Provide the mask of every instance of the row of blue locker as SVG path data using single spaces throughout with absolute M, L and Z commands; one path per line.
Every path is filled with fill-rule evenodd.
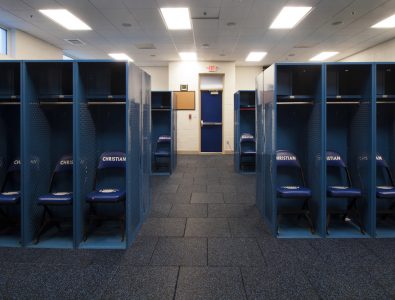
M 151 137 L 150 76 L 131 63 L 107 61 L 6 61 L 0 63 L 0 178 L 1 185 L 0 204 L 0 246 L 52 247 L 61 248 L 126 248 L 131 244 L 150 208 Z
M 395 93 L 395 64 L 387 63 L 326 63 L 322 64 L 296 63 L 280 63 L 271 66 L 257 77 L 257 125 L 257 206 L 273 234 L 280 237 L 395 237 L 395 184 L 391 175 L 395 168 Z

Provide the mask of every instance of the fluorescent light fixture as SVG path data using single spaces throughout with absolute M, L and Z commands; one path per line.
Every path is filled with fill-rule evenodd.
M 373 28 L 394 28 L 395 26 L 395 15 L 393 15 L 377 23 L 370 27 Z
M 310 61 L 322 61 L 326 60 L 331 57 L 336 55 L 340 52 L 334 52 L 324 51 L 326 52 L 322 52 L 311 58 Z
M 192 26 L 191 25 L 191 20 L 190 15 L 189 8 L 185 7 L 180 7 L 176 8 L 160 8 L 160 10 L 166 25 L 169 30 L 190 30 Z
M 133 62 L 133 61 L 127 54 L 123 53 L 109 53 L 108 55 L 114 59 L 120 61 L 128 61 Z
M 69 30 L 92 30 L 90 26 L 89 26 L 66 9 L 43 9 L 38 11 L 40 11 L 40 12 L 52 20 Z
M 187 61 L 195 61 L 197 60 L 197 56 L 196 52 L 179 52 L 179 55 L 182 60 Z
M 283 8 L 275 19 L 270 26 L 271 29 L 289 29 L 294 27 L 311 11 L 312 7 L 286 7 L 288 6 L 284 7 Z
M 250 52 L 246 58 L 245 61 L 250 62 L 257 62 L 262 60 L 267 54 L 266 52 Z

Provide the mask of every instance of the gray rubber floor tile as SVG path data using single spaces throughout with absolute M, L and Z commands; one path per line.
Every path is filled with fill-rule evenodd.
M 231 235 L 227 218 L 188 218 L 185 232 L 185 236 L 200 237 L 230 237 Z
M 91 264 L 93 258 L 92 254 L 93 252 L 89 250 L 80 249 L 74 250 L 76 249 L 40 249 L 41 255 L 35 260 L 30 261 L 30 263 L 36 263 L 52 265 L 60 264 L 62 265 L 85 266 Z M 115 252 L 119 252 L 116 249 Z
M 38 261 L 39 259 L 43 254 L 43 253 L 42 249 L 22 248 L 0 248 L 0 254 L 1 260 L 2 262 L 13 263 L 33 263 Z
M 207 266 L 207 239 L 203 238 L 160 238 L 153 254 L 151 262 L 151 265 L 172 266 Z
M 224 203 L 223 196 L 223 195 L 224 194 L 215 192 L 216 193 L 192 193 L 191 202 L 192 203 Z
M 117 270 L 117 266 L 90 266 L 83 268 L 60 265 L 28 264 L 16 264 L 7 281 L 6 286 L 6 292 L 7 298 L 20 299 L 90 299 L 100 299 L 109 281 Z
M 207 191 L 211 193 L 217 192 L 222 193 L 227 193 L 236 192 L 236 186 L 231 184 L 207 184 Z
M 133 265 L 138 266 L 149 265 L 152 255 L 156 246 L 158 242 L 158 237 L 151 237 L 139 236 L 132 244 L 132 246 L 124 252 L 123 258 L 120 262 L 121 265 Z
M 172 208 L 169 214 L 169 217 L 207 217 L 207 204 L 173 204 Z
M 395 265 L 391 264 L 380 264 L 378 265 L 365 267 L 366 272 L 372 276 L 378 284 L 377 288 L 379 288 L 379 286 L 383 287 L 393 300 L 394 298 L 395 300 Z
M 311 245 L 317 250 L 319 254 L 325 262 L 329 262 L 338 265 L 350 266 L 371 265 L 375 265 L 379 263 L 379 258 L 371 251 L 361 243 L 359 239 L 316 239 L 311 241 Z
M 256 198 L 255 193 L 251 193 L 251 190 L 249 193 L 225 192 L 224 195 L 224 201 L 225 203 L 244 204 L 248 204 L 252 205 L 255 204 L 256 200 Z
M 178 271 L 178 267 L 137 267 L 121 266 L 116 274 L 111 281 L 102 299 L 173 299 L 176 285 Z
M 251 205 L 237 204 L 209 204 L 208 209 L 208 217 L 220 217 L 237 218 L 248 217 L 255 218 L 259 218 L 260 216 L 258 211 L 255 206 Z
M 183 236 L 185 231 L 186 219 L 184 218 L 148 218 L 146 222 L 142 226 L 140 233 L 141 236 Z
M 168 203 L 172 204 L 177 203 L 190 203 L 191 197 L 191 193 L 162 193 L 158 195 L 153 202 L 154 203 L 161 203 L 159 204 Z
M 258 218 L 228 218 L 228 220 L 232 236 L 233 237 L 262 237 L 268 235 L 268 233 L 262 220 Z
M 366 272 L 364 268 L 360 267 L 346 266 L 341 266 L 332 263 L 320 266 L 310 265 L 305 265 L 301 266 L 305 275 L 322 299 L 389 299 L 389 295 L 375 280 L 372 274 Z
M 264 259 L 262 255 L 259 247 L 257 243 L 256 239 L 248 238 L 208 238 L 208 266 L 249 266 L 264 265 Z
M 207 192 L 207 189 L 206 184 L 180 184 L 178 189 L 177 192 L 180 193 L 186 193 L 203 192 Z
M 379 263 L 382 265 L 387 264 L 391 265 L 395 265 L 395 239 L 391 239 L 386 238 L 382 239 L 364 239 L 360 241 L 360 243 L 370 250 L 373 253 L 379 258 Z
M 152 217 L 157 217 L 159 218 L 168 216 L 172 206 L 172 204 L 167 202 L 163 203 L 157 201 L 152 203 L 151 210 L 149 216 Z
M 262 266 L 258 266 L 250 268 L 241 267 L 244 284 L 248 299 L 320 299 L 316 292 L 304 275 L 303 272 L 293 267 L 282 265 L 280 265 L 269 267 Z
M 162 184 L 154 188 L 153 192 L 171 193 L 176 193 L 179 186 L 179 184 Z
M 177 286 L 176 299 L 246 299 L 243 286 L 241 274 L 239 268 L 225 267 L 181 267 Z

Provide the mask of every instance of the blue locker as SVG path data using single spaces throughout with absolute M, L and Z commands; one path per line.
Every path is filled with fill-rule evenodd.
M 254 173 L 255 171 L 256 150 L 255 133 L 255 91 L 250 91 L 245 90 L 234 93 L 234 123 L 235 121 L 234 130 L 234 165 L 236 172 L 247 173 Z
M 176 164 L 176 111 L 174 110 L 172 92 L 168 91 L 153 91 L 151 94 L 151 123 L 152 129 L 151 144 L 152 154 L 151 158 L 152 166 L 152 175 L 169 175 L 174 171 Z
M 5 247 L 17 247 L 21 246 L 21 221 L 22 217 L 21 194 L 21 142 L 21 101 L 21 86 L 22 66 L 19 61 L 2 61 L 0 64 L 0 160 L 0 184 L 1 188 L 0 195 L 0 223 L 2 227 L 2 232 L 0 235 L 0 246 Z
M 73 248 L 73 196 L 74 192 L 72 168 L 73 150 L 73 63 L 62 61 L 25 61 L 23 65 L 23 82 L 24 96 L 22 108 L 22 131 L 23 139 L 22 164 L 23 220 L 22 224 L 24 245 L 32 247 L 61 248 Z M 70 165 L 69 172 L 55 175 L 60 161 L 66 161 Z

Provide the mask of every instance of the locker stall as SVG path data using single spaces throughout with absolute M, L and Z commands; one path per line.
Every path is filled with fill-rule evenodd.
M 376 82 L 376 158 L 376 190 L 373 196 L 376 201 L 375 213 L 376 225 L 376 237 L 395 237 L 395 193 L 393 173 L 395 170 L 395 86 L 395 64 L 391 63 L 377 63 L 376 68 L 377 79 Z
M 21 182 L 20 178 L 21 174 L 20 169 L 21 156 L 20 135 L 20 117 L 21 107 L 20 103 L 21 87 L 21 63 L 14 61 L 2 61 L 0 64 L 0 184 L 1 188 L 0 195 L 0 246 L 17 247 L 21 246 Z
M 274 64 L 263 72 L 263 83 L 257 84 L 263 88 L 257 91 L 259 100 L 257 112 L 257 120 L 259 116 L 259 106 L 262 105 L 263 125 L 257 125 L 257 138 L 258 150 L 257 157 L 262 156 L 263 163 L 258 163 L 259 172 L 257 187 L 263 183 L 263 188 L 258 190 L 257 205 L 273 234 L 279 237 L 314 237 L 318 235 L 322 235 L 324 219 L 322 205 L 323 163 L 321 159 L 323 155 L 323 136 L 322 132 L 323 112 L 323 67 L 318 64 L 284 64 Z
M 375 155 L 372 150 L 373 132 L 373 112 L 372 65 L 360 63 L 334 63 L 326 65 L 326 149 L 327 153 L 326 184 L 327 193 L 326 200 L 326 224 L 328 237 L 362 237 L 366 236 L 365 232 L 372 234 L 374 229 L 372 221 L 372 199 L 371 194 L 374 189 L 372 185 L 374 173 L 373 164 Z
M 151 146 L 152 150 L 152 155 L 151 159 L 152 163 L 152 175 L 170 175 L 175 168 L 176 164 L 176 114 L 174 110 L 172 92 L 168 91 L 153 91 L 151 94 L 151 116 L 152 142 Z
M 142 222 L 142 208 L 140 186 L 143 175 L 140 171 L 141 139 L 141 113 L 142 71 L 130 63 L 99 61 L 79 61 L 76 65 L 75 73 L 77 102 L 75 114 L 76 118 L 76 172 L 76 180 L 78 203 L 75 212 L 77 220 L 76 225 L 76 246 L 83 248 L 126 248 L 133 240 Z
M 74 190 L 73 181 L 73 63 L 61 61 L 30 61 L 24 63 L 24 92 L 25 96 L 23 110 L 23 155 L 22 159 L 23 189 L 23 218 L 24 242 L 27 246 L 57 248 L 73 248 L 73 206 L 74 202 L 73 195 Z
M 234 166 L 236 172 L 249 173 L 254 173 L 255 171 L 256 152 L 255 129 L 255 91 L 242 90 L 235 93 L 234 96 Z

